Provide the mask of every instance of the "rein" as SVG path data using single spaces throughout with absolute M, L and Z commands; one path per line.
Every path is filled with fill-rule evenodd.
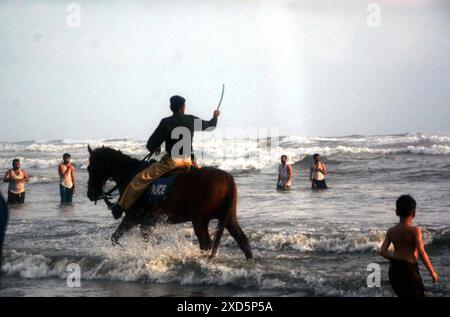
M 113 188 L 106 192 L 103 191 L 95 201 L 95 205 L 97 202 L 97 200 L 99 200 L 103 199 L 108 208 L 111 208 L 114 204 L 110 201 L 112 198 L 112 193 L 113 193 L 119 189 L 119 185 L 117 182 L 116 184 Z M 142 163 L 148 163 L 153 153 L 150 153 L 144 157 L 140 162 L 139 166 L 137 170 L 141 169 Z M 135 175 L 134 174 L 129 178 L 127 183 L 125 184 L 128 184 Z

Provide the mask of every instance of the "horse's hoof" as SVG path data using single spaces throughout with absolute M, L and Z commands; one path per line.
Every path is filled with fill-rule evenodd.
M 250 260 L 253 259 L 253 255 L 251 251 L 247 251 L 245 254 L 246 258 L 246 260 Z
M 120 245 L 118 238 L 117 238 L 113 236 L 111 238 L 111 242 L 113 246 L 117 246 L 117 245 L 121 246 Z
M 216 253 L 212 253 L 208 258 L 210 260 L 215 258 Z

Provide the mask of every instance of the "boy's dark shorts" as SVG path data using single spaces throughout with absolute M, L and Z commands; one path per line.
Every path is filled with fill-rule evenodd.
M 393 289 L 397 296 L 402 297 L 424 297 L 424 287 L 419 271 L 418 264 L 409 262 L 405 260 L 392 259 L 390 262 L 389 273 L 389 277 L 390 283 Z

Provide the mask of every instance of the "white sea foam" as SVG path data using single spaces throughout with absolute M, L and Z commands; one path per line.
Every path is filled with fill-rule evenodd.
M 355 233 L 347 234 L 341 233 L 325 235 L 314 235 L 303 233 L 294 233 L 280 232 L 262 231 L 251 233 L 249 238 L 253 243 L 256 248 L 261 249 L 274 251 L 285 250 L 293 250 L 303 252 L 349 253 L 360 252 L 372 252 L 378 250 L 384 238 L 384 232 L 375 230 L 367 233 L 353 234 Z M 229 237 L 224 241 L 225 245 L 233 245 L 233 239 Z
M 82 280 L 145 281 L 161 283 L 179 283 L 185 285 L 225 285 L 243 288 L 273 289 L 297 289 L 325 295 L 361 295 L 359 279 L 349 280 L 343 276 L 343 283 L 356 283 L 344 288 L 338 281 L 330 282 L 314 270 L 298 267 L 294 270 L 285 267 L 282 260 L 278 269 L 269 270 L 259 262 L 264 260 L 264 251 L 278 251 L 282 255 L 300 255 L 311 252 L 330 252 L 337 255 L 343 252 L 370 253 L 378 250 L 383 238 L 383 230 L 372 229 L 365 233 L 359 231 L 319 236 L 313 236 L 299 232 L 289 233 L 269 230 L 249 233 L 249 237 L 257 259 L 247 262 L 232 238 L 226 233 L 217 257 L 212 260 L 208 259 L 209 252 L 200 251 L 192 228 L 162 225 L 155 228 L 148 243 L 143 243 L 137 233 L 125 237 L 122 242 L 125 248 L 113 248 L 103 237 L 104 232 L 99 231 L 98 235 L 84 238 L 89 247 L 88 254 L 76 255 L 53 256 L 6 249 L 3 269 L 6 274 L 26 278 L 55 277 L 65 279 L 69 273 L 65 270 L 70 262 L 81 265 Z M 432 232 L 426 232 L 426 242 L 430 243 L 434 237 L 448 240 L 448 229 Z M 283 254 L 279 251 L 290 251 Z
M 42 169 L 56 167 L 63 161 L 59 158 L 29 158 L 18 156 L 17 157 L 21 162 L 21 167 L 24 169 Z M 71 161 L 77 167 L 86 168 L 88 161 L 87 157 L 82 159 L 77 159 Z M 12 159 L 8 158 L 8 159 L 3 158 L 2 160 L 0 157 L 0 168 L 6 169 L 11 167 Z
M 450 146 L 433 144 L 432 146 L 407 146 L 408 151 L 412 153 L 418 154 L 439 155 L 443 155 L 450 154 Z
M 303 160 L 305 156 L 317 153 L 330 157 L 338 155 L 386 155 L 395 154 L 450 155 L 450 136 L 445 134 L 434 135 L 418 134 L 404 134 L 406 135 L 333 137 L 309 137 L 293 136 L 281 137 L 279 143 L 273 141 L 268 147 L 266 140 L 248 139 L 216 139 L 206 135 L 194 140 L 194 149 L 199 162 L 204 165 L 212 165 L 227 170 L 275 170 L 280 156 L 285 153 L 293 163 Z M 80 161 L 79 166 L 86 166 L 88 156 L 87 147 L 88 143 L 92 148 L 107 146 L 120 150 L 129 155 L 140 158 L 147 154 L 144 141 L 125 139 L 118 139 L 114 140 L 61 140 L 46 142 L 0 143 L 0 151 L 10 154 L 6 157 L 0 157 L 0 167 L 4 168 L 10 166 L 11 157 L 16 156 L 24 160 L 24 165 L 33 168 L 45 168 L 57 166 L 62 153 L 67 152 L 71 153 L 75 162 Z

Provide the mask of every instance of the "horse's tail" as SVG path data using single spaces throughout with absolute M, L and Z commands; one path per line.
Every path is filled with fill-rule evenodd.
M 225 228 L 228 222 L 231 218 L 235 217 L 236 212 L 237 200 L 237 187 L 235 183 L 234 179 L 231 175 L 227 174 L 226 177 L 227 179 L 228 191 L 222 203 L 217 216 L 218 220 L 218 224 L 213 243 L 212 254 L 211 252 L 210 258 L 214 257 L 216 253 Z

